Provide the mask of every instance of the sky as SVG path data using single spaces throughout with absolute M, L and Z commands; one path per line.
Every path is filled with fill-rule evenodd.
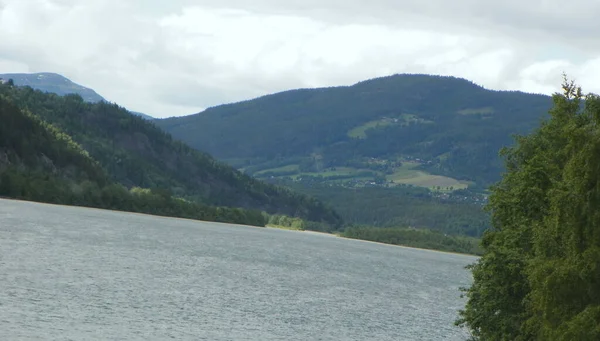
M 581 86 L 584 92 L 600 93 L 600 19 L 600 0 L 501 0 L 194 0 L 0 0 L 0 73 L 25 72 L 55 72 L 94 90 L 107 99 L 132 110 L 158 117 L 190 115 L 220 104 L 236 102 L 290 89 L 350 85 L 363 80 L 400 73 L 421 73 L 462 77 L 490 89 L 550 94 L 559 91 L 563 72 Z

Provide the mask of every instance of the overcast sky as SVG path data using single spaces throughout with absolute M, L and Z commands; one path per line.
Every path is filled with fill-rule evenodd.
M 507 89 L 549 94 L 558 91 L 563 70 L 582 85 L 584 92 L 600 92 L 600 19 L 600 0 L 453 0 L 100 0 L 0 0 L 0 73 L 17 72 L 52 72 L 59 73 L 82 85 L 92 88 L 107 99 L 133 110 L 159 117 L 177 116 L 195 113 L 211 106 L 248 99 L 274 92 L 296 88 L 347 85 L 366 79 L 398 73 L 427 73 L 463 77 L 491 89 Z

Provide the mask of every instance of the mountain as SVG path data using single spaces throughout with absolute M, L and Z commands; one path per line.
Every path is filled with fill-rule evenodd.
M 212 207 L 174 197 L 161 190 L 134 188 L 128 190 L 122 185 L 112 182 L 96 160 L 69 136 L 54 126 L 42 120 L 36 115 L 19 107 L 8 98 L 0 95 L 0 118 L 3 123 L 0 127 L 0 196 L 17 199 L 67 205 L 83 206 L 203 220 L 263 226 L 267 223 L 267 217 L 260 212 L 235 208 Z
M 180 142 L 173 140 L 170 135 L 157 128 L 152 122 L 133 115 L 122 107 L 104 101 L 93 103 L 84 101 L 80 95 L 72 94 L 61 96 L 26 87 L 20 87 L 3 84 L 0 88 L 0 97 L 4 103 L 2 109 L 2 142 L 4 165 L 12 165 L 12 174 L 20 181 L 21 169 L 29 169 L 43 179 L 54 175 L 68 182 L 60 188 L 70 188 L 88 179 L 100 189 L 92 193 L 104 193 L 102 188 L 107 184 L 117 184 L 129 190 L 150 191 L 162 198 L 179 198 L 187 202 L 210 207 L 239 208 L 300 218 L 313 223 L 314 228 L 331 229 L 342 225 L 338 215 L 319 201 L 284 188 L 262 182 L 244 174 L 202 152 L 195 150 Z M 38 138 L 31 119 L 38 125 L 50 127 L 55 137 L 46 139 Z M 78 152 L 74 157 L 60 148 L 55 139 L 63 141 Z M 127 196 L 110 186 L 105 196 L 118 198 Z M 94 168 L 77 160 L 87 156 Z M 24 189 L 17 186 L 17 194 L 23 195 Z M 105 181 L 98 172 L 98 166 L 107 179 Z M 29 160 L 29 167 L 24 167 L 24 159 Z M 27 191 L 37 191 L 27 187 Z M 66 193 L 67 197 L 76 194 Z M 188 207 L 186 212 L 194 211 Z
M 8 73 L 6 74 L 0 74 L 0 79 L 7 80 L 12 79 L 15 85 L 20 86 L 28 86 L 34 89 L 40 90 L 44 92 L 54 93 L 58 95 L 77 94 L 81 96 L 86 102 L 95 102 L 106 101 L 105 99 L 93 90 L 73 82 L 64 76 L 54 73 Z M 153 117 L 139 112 L 131 112 L 147 119 L 154 119 Z
M 264 178 L 281 178 L 327 180 L 331 183 L 345 180 L 364 185 L 394 185 L 405 184 L 445 190 L 463 189 L 468 186 L 482 188 L 498 180 L 504 167 L 497 153 L 500 149 L 513 143 L 512 134 L 525 134 L 537 126 L 552 104 L 550 96 L 511 91 L 492 91 L 462 78 L 416 74 L 399 74 L 365 81 L 349 86 L 290 90 L 246 101 L 213 107 L 194 115 L 157 120 L 156 124 L 180 140 L 195 148 L 204 150 L 250 174 Z
M 12 79 L 17 86 L 28 86 L 46 92 L 54 93 L 60 95 L 72 94 L 75 93 L 80 95 L 86 102 L 96 102 L 105 101 L 105 99 L 93 90 L 75 83 L 61 75 L 53 73 L 33 73 L 29 74 L 25 73 L 11 73 L 7 74 L 0 74 L 0 78 L 5 80 Z

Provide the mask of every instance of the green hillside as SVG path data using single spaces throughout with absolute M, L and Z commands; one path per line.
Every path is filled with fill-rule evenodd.
M 209 206 L 233 207 L 297 217 L 333 228 L 340 227 L 341 221 L 336 213 L 315 199 L 256 180 L 214 159 L 210 155 L 200 152 L 172 139 L 170 135 L 162 131 L 150 122 L 132 114 L 117 105 L 104 102 L 92 103 L 86 102 L 78 95 L 60 96 L 46 93 L 27 87 L 16 87 L 5 84 L 0 86 L 0 93 L 10 110 L 3 108 L 2 135 L 5 160 L 33 158 L 31 169 L 38 169 L 46 158 L 38 159 L 45 154 L 52 164 L 56 161 L 41 147 L 54 144 L 41 139 L 36 145 L 31 142 L 37 134 L 29 136 L 30 131 L 18 125 L 10 127 L 5 123 L 20 117 L 15 112 L 29 112 L 41 122 L 50 124 L 80 147 L 83 154 L 88 155 L 96 166 L 94 174 L 105 174 L 106 180 L 92 180 L 102 188 L 104 181 L 121 184 L 126 189 L 145 188 L 168 197 L 177 197 L 193 203 Z M 67 177 L 77 183 L 83 179 L 92 179 L 77 163 L 73 165 L 67 162 L 64 166 L 66 171 L 77 175 Z M 27 147 L 23 152 L 16 152 L 13 145 L 18 142 Z M 11 173 L 20 169 L 21 160 L 13 165 Z M 59 157 L 65 157 L 63 151 L 55 151 Z
M 0 95 L 0 178 L 0 196 L 17 199 L 67 205 L 74 205 L 153 214 L 195 219 L 264 226 L 267 218 L 261 212 L 236 208 L 212 207 L 176 198 L 161 190 L 145 189 L 135 187 L 128 190 L 122 185 L 112 182 L 96 161 L 82 148 L 66 134 L 33 114 L 16 106 L 10 99 Z
M 503 166 L 497 154 L 500 148 L 512 144 L 511 134 L 530 132 L 552 105 L 550 97 L 511 91 L 491 91 L 461 78 L 405 74 L 369 80 L 350 86 L 286 91 L 243 102 L 217 106 L 195 115 L 157 120 L 157 125 L 191 146 L 208 152 L 251 174 L 262 172 L 262 176 L 345 176 L 333 173 L 333 168 L 350 167 L 354 173 L 345 177 L 371 182 L 378 179 L 397 184 L 401 183 L 433 188 L 465 187 L 474 184 L 486 186 L 500 179 Z M 402 161 L 418 162 L 413 180 L 400 181 L 394 174 L 401 171 Z M 428 179 L 428 175 L 445 176 L 446 180 L 439 178 Z M 292 167 L 298 167 L 296 172 L 288 171 Z M 289 167 L 282 173 L 281 167 Z

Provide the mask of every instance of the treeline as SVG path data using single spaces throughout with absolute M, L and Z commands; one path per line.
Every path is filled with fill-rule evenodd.
M 65 205 L 88 207 L 149 214 L 161 216 L 184 218 L 208 221 L 259 226 L 265 226 L 267 222 L 264 215 L 259 211 L 234 208 L 209 206 L 187 201 L 183 199 L 170 196 L 163 190 L 134 188 L 130 190 L 119 184 L 111 184 L 101 187 L 96 183 L 89 181 L 78 183 L 39 172 L 25 172 L 16 168 L 8 168 L 0 172 L 0 197 L 4 197 L 32 201 Z
M 382 227 L 392 227 L 403 226 L 428 229 L 452 235 L 464 235 L 474 237 L 481 236 L 490 225 L 490 214 L 484 210 L 480 204 L 450 200 L 444 200 L 434 197 L 428 189 L 408 186 L 401 186 L 390 188 L 377 187 L 349 188 L 316 183 L 310 185 L 291 181 L 277 182 L 289 187 L 295 191 L 309 195 L 328 203 L 343 217 L 345 222 L 351 225 Z
M 592 94 L 584 96 L 580 88 L 572 82 L 565 80 L 562 93 L 553 95 L 554 104 L 549 119 L 530 135 L 517 137 L 517 145 L 503 150 L 507 171 L 500 182 L 493 187 L 490 202 L 493 226 L 483 237 L 482 244 L 485 254 L 470 267 L 473 274 L 473 284 L 464 290 L 468 302 L 455 324 L 469 328 L 474 340 L 504 340 L 585 341 L 600 340 L 600 97 Z
M 343 237 L 371 241 L 389 244 L 452 252 L 470 254 L 476 255 L 481 254 L 482 251 L 479 244 L 480 240 L 476 238 L 456 236 L 450 236 L 442 233 L 424 229 L 394 228 L 353 227 L 349 227 L 341 234 Z

